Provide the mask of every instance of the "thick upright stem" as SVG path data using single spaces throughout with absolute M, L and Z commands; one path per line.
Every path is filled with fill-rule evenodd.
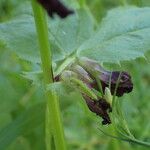
M 46 146 L 47 150 L 51 150 L 52 149 L 51 144 L 52 138 L 54 138 L 54 141 L 56 150 L 66 150 L 66 146 L 64 138 L 64 134 L 63 127 L 61 120 L 60 110 L 59 109 L 58 98 L 55 92 L 56 91 L 49 91 L 44 93 L 47 101 L 46 120 Z M 37 33 L 37 35 L 39 43 L 41 60 L 43 72 L 45 89 L 46 92 L 46 85 L 53 82 L 52 62 L 51 53 L 48 37 L 48 30 L 45 13 L 44 14 L 43 8 L 35 1 L 37 0 L 32 0 L 32 5 L 34 16 Z

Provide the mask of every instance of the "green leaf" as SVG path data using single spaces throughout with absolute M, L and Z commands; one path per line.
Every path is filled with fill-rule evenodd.
M 44 121 L 45 104 L 43 103 L 39 103 L 41 104 L 38 104 L 29 108 L 22 113 L 21 113 L 19 117 L 18 117 L 4 128 L 0 131 L 0 149 L 2 150 L 7 148 L 18 136 L 26 134 L 32 131 L 37 127 L 43 123 Z
M 23 16 L 11 21 L 5 23 L 1 23 L 0 26 L 0 39 L 1 43 L 5 43 L 5 47 L 9 50 L 15 51 L 20 58 L 33 62 L 40 62 L 40 60 L 38 48 L 38 44 L 36 36 L 34 24 L 32 16 L 26 15 L 27 16 Z M 1 46 L 0 48 L 1 50 Z
M 78 50 L 78 55 L 79 57 L 84 56 L 97 60 L 100 62 L 118 62 L 124 60 L 129 60 L 134 59 L 138 57 L 144 57 L 144 52 L 150 49 L 150 18 L 149 20 L 150 12 L 150 8 L 125 7 L 123 8 L 118 8 L 111 10 L 103 20 L 100 28 L 94 36 L 89 39 L 89 40 L 82 44 Z
M 93 19 L 89 13 L 85 10 L 80 10 L 75 14 L 70 16 L 64 19 L 56 18 L 53 21 L 52 18 L 49 22 L 49 26 L 51 45 L 53 53 L 53 61 L 57 61 L 65 59 L 67 57 L 79 47 L 82 43 L 82 42 L 86 40 L 92 35 L 94 27 L 94 23 Z M 21 58 L 31 62 L 40 63 L 39 46 L 38 47 L 37 35 L 35 29 L 34 21 L 32 15 L 21 15 L 21 16 L 8 22 L 2 23 L 0 25 L 0 49 L 2 49 L 6 48 L 15 52 Z
M 102 20 L 101 26 L 94 35 L 94 22 L 92 17 L 87 10 L 80 10 L 75 14 L 68 17 L 64 19 L 55 18 L 49 22 L 50 39 L 53 52 L 53 60 L 54 62 L 62 60 L 66 60 L 71 54 L 77 52 L 78 57 L 86 56 L 93 59 L 97 60 L 101 62 L 118 62 L 122 60 L 127 60 L 134 59 L 138 57 L 144 57 L 144 52 L 150 49 L 150 23 L 149 18 L 150 12 L 150 8 L 124 7 L 126 8 L 118 8 L 110 11 L 106 17 Z M 12 21 L 0 24 L 0 49 L 4 49 L 4 47 L 8 49 L 16 52 L 19 57 L 32 62 L 40 63 L 39 50 L 35 29 L 34 24 L 33 17 L 29 15 L 25 15 Z M 73 55 L 74 57 L 77 55 Z
M 55 51 L 53 51 L 56 56 L 59 57 L 57 53 L 58 53 L 59 50 L 65 57 L 64 58 L 68 57 L 72 52 L 75 52 L 80 45 L 91 36 L 94 32 L 94 21 L 90 13 L 86 10 L 78 10 L 76 14 L 70 16 L 62 20 L 62 19 L 57 18 L 54 21 L 50 20 L 49 27 L 50 35 L 52 35 L 51 38 L 52 43 L 56 45 L 57 46 L 57 50 L 55 47 Z

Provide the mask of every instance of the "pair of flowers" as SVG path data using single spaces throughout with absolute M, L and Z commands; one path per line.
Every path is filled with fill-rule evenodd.
M 84 99 L 90 111 L 97 114 L 99 116 L 103 118 L 102 125 L 109 124 L 111 123 L 111 121 L 108 113 L 112 111 L 111 100 L 112 95 L 119 96 L 117 97 L 123 96 L 124 93 L 128 93 L 132 91 L 133 87 L 133 83 L 132 82 L 131 77 L 127 72 L 123 71 L 110 71 L 106 70 L 97 62 L 93 60 L 87 58 L 83 58 L 79 60 L 78 61 L 78 62 L 71 65 L 63 72 L 58 76 L 56 77 L 57 81 L 63 80 L 64 81 L 69 81 L 68 83 L 73 86 L 77 87 L 80 92 L 81 92 Z

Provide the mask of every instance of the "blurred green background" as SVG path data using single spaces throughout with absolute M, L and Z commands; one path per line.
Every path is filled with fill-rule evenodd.
M 29 81 L 24 79 L 21 75 L 22 71 L 36 70 L 37 66 L 25 61 L 19 59 L 13 52 L 7 51 L 7 49 L 1 49 L 0 52 L 0 138 L 0 142 L 8 142 L 9 146 L 5 149 L 10 150 L 45 150 L 44 137 L 44 106 L 43 101 L 42 88 L 34 85 Z M 94 122 L 80 109 L 80 104 L 76 103 L 76 98 L 60 102 L 65 128 L 65 132 L 69 147 L 72 150 L 112 150 L 114 140 L 117 144 L 117 148 L 124 150 L 135 150 L 133 149 L 142 150 L 148 149 L 145 147 L 139 146 L 113 139 L 102 134 L 98 129 L 100 123 Z M 130 62 L 125 62 L 121 63 L 122 69 L 131 72 L 134 85 L 134 89 L 132 93 L 121 98 L 125 116 L 132 133 L 139 139 L 147 142 L 150 138 L 150 121 L 149 117 L 150 109 L 150 60 L 150 53 L 146 53 L 147 60 L 143 59 L 138 59 L 129 63 Z M 0 22 L 6 21 L 16 16 L 21 12 L 30 13 L 30 3 L 25 0 L 0 0 Z M 124 0 L 87 0 L 88 7 L 99 23 L 108 10 L 124 4 Z M 127 5 L 136 5 L 140 7 L 150 6 L 150 0 L 127 0 Z M 79 8 L 77 1 L 73 0 L 65 0 L 64 2 L 69 6 L 75 8 Z M 39 110 L 39 114 L 34 114 L 34 108 Z M 120 65 L 113 67 L 119 69 L 120 69 Z M 40 105 L 35 108 L 34 105 Z M 32 120 L 32 115 L 35 118 Z M 21 123 L 26 119 L 23 124 Z

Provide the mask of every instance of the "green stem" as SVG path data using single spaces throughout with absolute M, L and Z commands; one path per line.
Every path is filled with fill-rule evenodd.
M 150 147 L 150 143 L 149 142 L 145 142 L 135 139 L 131 139 L 131 143 L 132 141 L 133 143 L 141 145 L 141 146 Z
M 53 138 L 51 126 L 52 126 L 50 120 L 51 119 L 48 119 L 50 115 L 49 109 L 47 105 L 46 110 L 47 108 L 46 113 L 46 122 L 45 120 L 46 124 L 45 128 L 46 134 L 45 132 L 46 135 L 46 139 L 45 137 L 46 143 L 46 150 L 52 150 L 52 142 L 51 144 L 52 140 L 51 139 Z
M 88 87 L 84 84 L 85 83 L 80 80 L 75 78 L 71 78 L 70 81 L 75 87 L 77 87 L 78 90 L 83 92 L 85 94 L 95 100 L 97 100 L 97 97 L 93 91 Z
M 48 30 L 45 13 L 43 10 L 43 8 L 34 0 L 32 0 L 32 5 L 34 16 L 37 33 L 38 38 L 39 42 L 40 49 L 40 53 L 42 65 L 44 79 L 45 91 L 45 96 L 47 101 L 46 118 L 46 146 L 47 150 L 51 150 L 52 149 L 51 142 L 52 140 L 50 139 L 54 138 L 54 139 L 56 150 L 66 150 L 66 146 L 64 136 L 63 126 L 61 120 L 60 110 L 59 109 L 58 98 L 55 92 L 56 91 L 46 91 L 46 85 L 53 82 L 52 62 L 51 53 L 48 37 Z
M 73 55 L 69 57 L 64 60 L 54 73 L 55 76 L 59 75 L 63 70 L 65 70 L 66 67 L 67 69 L 67 65 L 68 66 L 75 61 L 76 57 L 75 59 L 75 55 Z
M 51 95 L 53 99 L 53 101 L 51 98 L 51 101 L 48 101 L 48 106 L 50 109 L 50 113 L 49 117 L 51 118 L 50 122 L 51 121 L 52 126 L 51 130 L 52 128 L 52 134 L 53 132 L 54 139 L 56 150 L 64 150 L 68 149 L 66 147 L 66 143 L 64 137 L 64 132 L 60 114 L 59 103 L 58 98 L 54 90 L 52 96 L 50 92 L 49 94 L 48 92 L 49 98 Z

